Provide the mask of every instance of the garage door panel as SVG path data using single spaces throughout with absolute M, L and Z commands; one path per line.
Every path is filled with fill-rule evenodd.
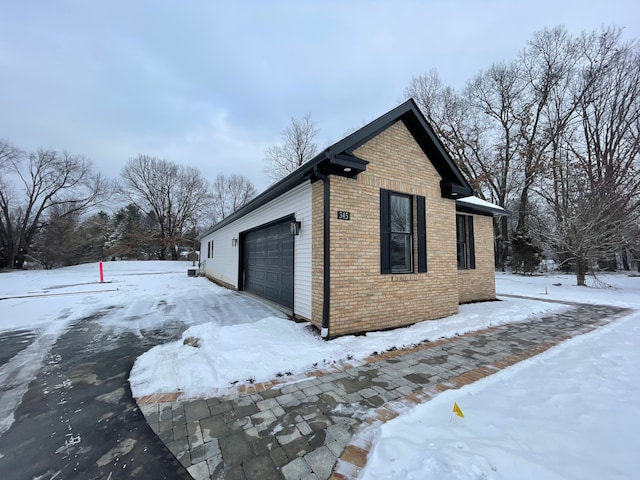
M 293 255 L 291 255 L 291 258 L 283 258 L 281 264 L 284 267 L 293 267 Z
M 266 287 L 264 290 L 264 296 L 268 298 L 273 299 L 279 302 L 280 297 L 280 293 L 279 289 L 272 287 Z
M 293 291 L 293 287 L 294 283 L 293 279 L 293 275 L 282 275 L 281 280 L 283 286 L 287 287 L 286 290 L 289 290 Z
M 289 221 L 283 222 L 250 232 L 244 235 L 244 286 L 246 290 L 293 309 L 294 263 L 294 239 L 290 232 Z

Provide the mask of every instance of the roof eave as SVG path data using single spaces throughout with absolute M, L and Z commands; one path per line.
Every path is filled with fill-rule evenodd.
M 487 206 L 483 206 L 467 204 L 463 204 L 459 202 L 456 202 L 456 211 L 458 212 L 475 214 L 496 217 L 509 216 L 510 214 L 508 211 L 499 207 L 494 208 Z
M 199 240 L 229 224 L 248 213 L 258 208 L 308 180 L 314 176 L 314 168 L 317 166 L 327 174 L 344 176 L 351 178 L 366 170 L 366 165 L 370 162 L 348 154 L 333 154 L 331 149 L 326 149 L 309 161 L 305 163 L 286 177 L 267 189 L 248 203 L 210 228 L 198 237 Z

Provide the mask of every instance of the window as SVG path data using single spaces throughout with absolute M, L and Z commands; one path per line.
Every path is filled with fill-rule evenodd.
M 391 241 L 390 245 L 391 267 L 392 273 L 404 273 L 412 271 L 412 218 L 411 197 L 391 193 L 390 196 L 390 209 Z
M 380 211 L 381 239 L 381 273 L 412 273 L 414 269 L 414 213 L 413 196 L 393 192 L 386 190 L 381 190 L 381 207 Z M 425 201 L 424 197 L 416 197 L 417 220 L 416 218 L 418 253 L 418 272 L 426 272 L 426 254 Z
M 466 215 L 456 215 L 456 222 L 457 244 L 457 265 L 458 269 L 475 269 L 475 251 L 474 244 L 473 221 L 473 217 Z
M 208 251 L 207 258 L 212 258 L 213 256 L 213 252 L 214 242 L 213 240 L 208 242 Z

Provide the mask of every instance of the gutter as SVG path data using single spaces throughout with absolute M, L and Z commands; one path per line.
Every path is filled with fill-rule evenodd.
M 313 169 L 314 176 L 323 181 L 323 296 L 322 319 L 321 338 L 327 338 L 329 334 L 329 329 L 330 317 L 329 313 L 330 301 L 330 213 L 330 189 L 329 178 L 319 170 L 317 164 Z

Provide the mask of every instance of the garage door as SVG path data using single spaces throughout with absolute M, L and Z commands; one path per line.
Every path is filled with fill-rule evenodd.
M 294 238 L 290 230 L 290 221 L 288 220 L 261 229 L 249 232 L 244 235 L 243 255 L 244 279 L 244 289 L 289 308 L 293 309 L 294 245 Z

